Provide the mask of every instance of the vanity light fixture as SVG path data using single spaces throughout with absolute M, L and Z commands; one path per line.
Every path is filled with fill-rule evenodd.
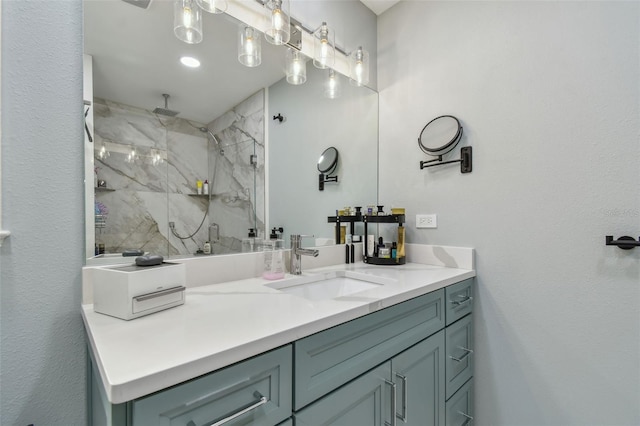
M 176 0 L 174 3 L 174 33 L 178 39 L 189 44 L 196 44 L 201 42 L 203 38 L 202 25 L 202 16 L 200 8 L 196 4 L 194 0 Z
M 350 82 L 356 86 L 362 86 L 368 84 L 369 80 L 369 53 L 360 46 L 350 54 Z
M 289 0 L 267 0 L 264 4 L 265 8 L 269 11 L 267 18 L 267 29 L 265 32 L 265 37 L 268 42 L 275 45 L 283 45 L 289 42 L 290 36 L 290 4 Z
M 226 10 L 228 5 L 226 0 L 196 0 L 197 5 L 203 10 L 210 13 L 219 14 L 224 13 Z
M 328 75 L 327 79 L 324 84 L 324 97 L 331 99 L 335 99 L 339 97 L 341 93 L 341 86 L 340 77 L 338 73 L 333 69 L 328 69 Z
M 329 29 L 325 21 L 313 34 L 314 38 L 314 56 L 313 63 L 316 68 L 325 69 L 333 66 L 335 61 L 334 34 Z
M 201 64 L 199 60 L 193 57 L 188 56 L 184 56 L 180 58 L 180 62 L 184 65 L 190 68 L 198 68 Z
M 296 85 L 300 85 L 306 82 L 306 60 L 304 55 L 300 52 L 292 48 L 288 48 L 286 56 L 286 79 L 289 84 Z
M 261 61 L 261 41 L 260 32 L 254 28 L 244 25 L 239 27 L 238 42 L 238 59 L 240 63 L 248 67 L 256 67 L 260 65 Z

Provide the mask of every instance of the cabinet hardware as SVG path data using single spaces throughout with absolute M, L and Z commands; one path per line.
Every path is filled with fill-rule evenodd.
M 620 237 L 616 240 L 613 240 L 613 236 L 605 236 L 605 245 L 614 245 L 621 249 L 625 250 L 629 250 L 634 248 L 640 246 L 640 236 L 637 242 L 633 237 L 625 236 Z
M 135 302 L 140 302 L 158 297 L 164 296 L 170 294 L 183 291 L 185 290 L 185 286 L 177 286 L 179 287 L 174 287 L 156 292 L 134 297 Z
M 408 386 L 407 381 L 407 377 L 398 373 L 395 373 L 396 377 L 402 380 L 402 390 L 403 394 L 402 399 L 402 414 L 397 416 L 405 423 L 407 423 L 407 408 L 408 402 L 407 404 L 408 399 L 407 394 Z
M 391 406 L 391 421 L 390 423 L 385 421 L 385 425 L 388 426 L 396 426 L 396 384 L 393 382 L 385 379 L 384 382 L 390 386 L 392 391 L 391 394 L 390 402 Z
M 218 421 L 212 423 L 208 423 L 204 426 L 220 426 L 229 422 L 253 410 L 254 410 L 268 402 L 268 399 L 264 396 L 262 396 L 259 392 L 255 391 L 253 395 L 256 398 L 258 398 L 258 400 L 247 405 L 236 412 Z M 197 426 L 192 420 L 188 422 L 187 426 Z
M 473 353 L 473 350 L 466 348 L 462 347 L 458 347 L 458 348 L 466 352 L 459 358 L 453 357 L 455 356 L 450 355 L 449 358 L 457 362 L 461 362 L 466 359 L 469 355 Z
M 466 426 L 467 425 L 474 420 L 474 417 L 467 414 L 463 412 L 459 411 L 457 413 L 465 417 L 466 419 L 462 426 Z
M 455 304 L 453 305 L 459 306 L 468 302 L 472 301 L 473 299 L 474 298 L 470 296 L 460 295 L 457 297 L 464 298 L 463 300 L 458 300 L 460 301 L 454 300 L 450 300 L 450 303 Z

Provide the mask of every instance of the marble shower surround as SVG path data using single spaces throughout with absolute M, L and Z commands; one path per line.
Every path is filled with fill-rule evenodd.
M 264 145 L 264 131 L 255 125 L 257 119 L 246 119 L 242 112 L 249 111 L 255 115 L 263 115 L 264 96 L 261 90 L 258 97 L 260 108 L 242 108 L 244 102 L 223 116 L 233 117 L 216 137 L 224 144 L 224 156 L 199 128 L 205 125 L 176 117 L 167 117 L 140 109 L 102 99 L 94 99 L 96 166 L 99 180 L 106 180 L 107 190 L 96 190 L 96 201 L 104 204 L 108 210 L 105 228 L 96 228 L 96 243 L 104 243 L 106 253 L 119 253 L 126 249 L 137 248 L 166 256 L 187 255 L 195 253 L 209 238 L 209 223 L 218 223 L 220 227 L 220 243 L 214 243 L 214 254 L 240 251 L 240 239 L 246 234 L 246 227 L 254 227 L 255 195 L 253 173 L 261 171 L 262 175 L 254 177 L 256 182 L 262 182 L 258 190 L 261 195 L 260 218 L 264 216 L 264 168 L 254 170 L 249 161 L 247 143 L 235 134 L 249 134 Z M 209 197 L 196 195 L 196 179 L 210 181 L 211 203 L 209 214 L 205 217 Z M 175 237 L 169 228 L 169 222 L 175 222 L 175 232 L 186 239 Z M 102 146 L 110 153 L 105 159 L 97 156 Z M 136 160 L 129 162 L 128 158 L 134 148 Z

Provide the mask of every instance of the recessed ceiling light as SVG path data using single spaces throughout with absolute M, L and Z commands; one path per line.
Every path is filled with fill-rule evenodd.
M 180 58 L 180 62 L 187 67 L 196 68 L 200 66 L 200 61 L 197 59 L 192 57 L 186 56 L 184 56 Z

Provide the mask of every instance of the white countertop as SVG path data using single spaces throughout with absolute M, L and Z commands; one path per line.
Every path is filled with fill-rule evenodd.
M 380 266 L 358 263 L 306 270 L 305 275 L 338 270 L 356 271 L 388 279 L 394 282 L 345 297 L 330 300 L 312 301 L 276 290 L 264 285 L 275 283 L 261 278 L 253 278 L 219 284 L 187 288 L 185 305 L 129 321 L 122 320 L 94 312 L 92 304 L 82 305 L 82 313 L 95 362 L 105 388 L 106 395 L 111 403 L 122 403 L 180 383 L 342 323 L 475 276 L 475 270 L 411 263 L 401 266 Z M 288 274 L 285 279 L 294 277 Z

